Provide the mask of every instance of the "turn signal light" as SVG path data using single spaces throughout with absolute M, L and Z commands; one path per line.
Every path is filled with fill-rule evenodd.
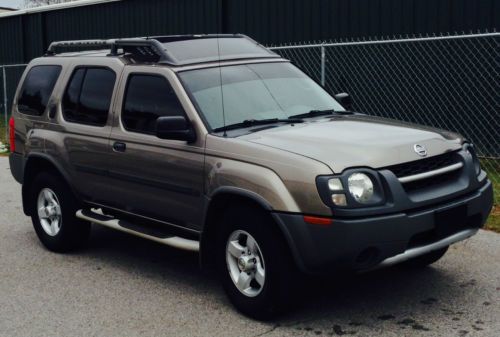
M 321 217 L 309 216 L 305 216 L 303 217 L 305 222 L 311 224 L 327 226 L 332 224 L 332 220 L 331 218 Z

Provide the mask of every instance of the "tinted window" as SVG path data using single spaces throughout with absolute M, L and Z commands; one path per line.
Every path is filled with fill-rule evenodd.
M 165 47 L 174 58 L 180 63 L 205 62 L 211 60 L 220 60 L 262 57 L 278 57 L 278 55 L 251 41 L 244 38 L 201 38 L 195 39 L 163 43 Z
M 64 118 L 68 121 L 78 123 L 98 126 L 102 126 L 106 124 L 116 77 L 114 72 L 108 69 L 102 68 L 78 68 L 73 74 L 64 94 L 62 105 Z
M 155 124 L 158 117 L 163 116 L 184 116 L 184 111 L 174 91 L 166 79 L 160 76 L 146 75 L 130 75 L 128 82 L 124 102 L 122 114 L 122 120 L 125 128 L 130 131 L 151 134 L 155 134 Z
M 343 111 L 343 107 L 321 87 L 292 64 L 283 62 L 284 63 L 263 63 L 200 69 L 181 72 L 180 77 L 187 90 L 191 94 L 201 113 L 212 129 L 253 119 L 286 119 L 295 115 L 307 113 L 312 110 L 328 110 Z
M 18 110 L 22 113 L 32 115 L 42 115 L 46 108 L 48 102 L 53 90 L 58 77 L 61 71 L 61 66 L 37 66 L 32 68 L 27 75 L 22 88 L 18 101 Z

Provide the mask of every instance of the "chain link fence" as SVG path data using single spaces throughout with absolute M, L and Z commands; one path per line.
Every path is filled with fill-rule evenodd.
M 0 142 L 4 143 L 4 144 L 8 142 L 8 120 L 10 116 L 10 111 L 14 95 L 17 88 L 17 85 L 21 77 L 26 66 L 26 64 L 15 64 L 13 65 L 8 65 L 0 66 L 0 129 Z
M 348 92 L 354 98 L 354 110 L 374 115 L 407 121 L 459 132 L 474 143 L 482 160 L 483 167 L 488 171 L 491 179 L 500 185 L 500 32 L 479 34 L 404 38 L 391 40 L 339 41 L 328 43 L 292 45 L 271 47 L 275 52 L 290 60 L 333 93 Z

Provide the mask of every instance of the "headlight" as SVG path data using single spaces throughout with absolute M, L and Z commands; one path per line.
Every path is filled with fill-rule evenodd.
M 386 201 L 384 190 L 382 183 L 382 179 L 379 173 L 373 169 L 363 168 L 355 168 L 346 170 L 342 174 L 335 176 L 320 176 L 316 177 L 316 182 L 320 196 L 324 203 L 342 213 L 344 208 L 346 209 L 372 207 L 383 205 Z
M 471 156 L 473 161 L 474 168 L 476 175 L 479 175 L 481 173 L 481 169 L 480 162 L 474 147 L 471 143 L 467 148 L 467 150 Z
M 374 185 L 372 181 L 369 176 L 363 173 L 352 173 L 348 178 L 348 189 L 353 198 L 358 202 L 363 204 L 370 203 L 374 195 Z

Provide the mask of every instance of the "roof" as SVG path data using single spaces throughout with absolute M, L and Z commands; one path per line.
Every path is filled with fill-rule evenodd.
M 126 57 L 138 63 L 154 63 L 178 66 L 219 61 L 266 58 L 279 58 L 279 56 L 245 35 L 237 34 L 208 34 L 204 35 L 176 35 L 121 39 L 61 41 L 51 43 L 45 56 L 49 57 L 58 55 L 66 57 L 105 56 Z M 65 48 L 76 49 L 85 49 L 85 51 L 61 54 L 55 51 Z M 98 51 L 90 51 L 89 48 L 102 49 Z M 107 52 L 102 48 L 108 48 Z
M 43 12 L 56 10 L 68 8 L 78 7 L 91 5 L 103 3 L 112 2 L 123 1 L 121 0 L 78 0 L 74 1 L 49 5 L 23 9 L 8 11 L 10 12 L 0 13 L 0 18 L 13 16 L 17 16 L 27 14 Z

